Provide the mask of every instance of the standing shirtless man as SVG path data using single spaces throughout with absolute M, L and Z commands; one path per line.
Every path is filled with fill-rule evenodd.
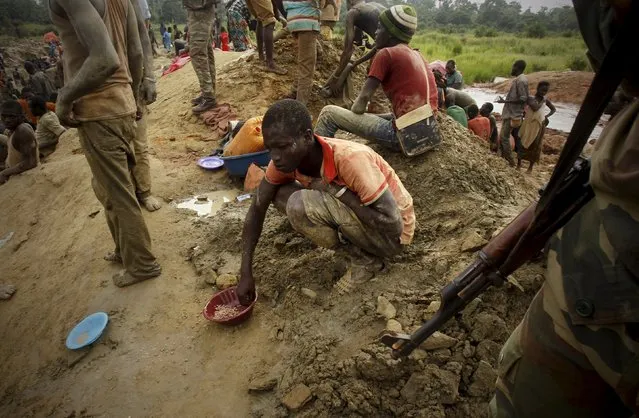
M 140 89 L 143 73 L 143 56 L 134 7 L 129 0 L 49 0 L 51 20 L 58 29 L 64 46 L 65 86 L 58 94 L 57 113 L 61 122 L 66 125 L 78 127 L 81 144 L 93 175 L 92 184 L 97 197 L 104 206 L 108 225 L 115 243 L 114 256 L 121 258 L 125 271 L 113 277 L 114 284 L 121 287 L 159 276 L 162 270 L 151 252 L 151 240 L 135 192 L 134 182 L 131 173 L 135 160 L 133 145 L 135 138 L 136 97 Z
M 356 36 L 358 30 L 365 33 L 373 39 L 375 39 L 375 35 L 378 25 L 380 13 L 386 8 L 379 3 L 366 3 L 362 0 L 351 0 L 347 3 L 350 7 L 346 17 L 344 41 L 344 45 L 339 64 L 337 68 L 327 82 L 326 87 L 331 90 L 332 96 L 337 96 L 342 87 L 338 82 L 342 73 L 349 63 L 354 51 L 354 43 Z

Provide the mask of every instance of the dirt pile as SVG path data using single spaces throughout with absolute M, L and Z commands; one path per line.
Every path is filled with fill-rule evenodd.
M 15 68 L 22 68 L 25 61 L 43 57 L 47 55 L 47 45 L 40 39 L 21 39 L 19 40 L 10 40 L 0 48 L 5 64 L 6 68 L 11 71 Z
M 540 266 L 529 266 L 519 272 L 517 277 L 525 292 L 509 287 L 489 292 L 408 359 L 393 360 L 388 349 L 375 342 L 375 336 L 388 325 L 411 332 L 435 311 L 438 301 L 438 290 L 474 257 L 472 253 L 534 198 L 538 184 L 535 179 L 515 173 L 501 160 L 489 153 L 486 146 L 447 116 L 439 117 L 444 142 L 438 150 L 413 159 L 378 149 L 395 169 L 414 199 L 418 225 L 414 242 L 405 253 L 390 261 L 382 273 L 352 294 L 337 298 L 330 290 L 346 268 L 346 263 L 331 250 L 319 249 L 293 231 L 285 217 L 270 209 L 255 256 L 254 269 L 261 305 L 268 306 L 269 318 L 257 315 L 251 320 L 269 328 L 269 339 L 284 346 L 279 362 L 255 369 L 254 382 L 269 382 L 268 389 L 251 393 L 254 416 L 286 416 L 288 410 L 296 410 L 299 416 L 483 416 L 494 386 L 496 361 L 500 347 L 521 316 L 539 282 Z M 248 204 L 232 203 L 214 218 L 201 220 L 202 236 L 190 258 L 201 279 L 222 273 L 238 273 L 241 250 L 241 231 Z M 389 311 L 377 306 L 385 298 L 392 306 L 392 322 L 375 312 Z
M 544 71 L 527 74 L 531 94 L 535 93 L 538 82 L 544 80 L 550 82 L 550 91 L 547 97 L 552 101 L 566 103 L 581 104 L 592 82 L 594 73 L 590 72 L 570 71 L 561 72 L 549 71 Z M 501 93 L 506 93 L 510 90 L 511 79 L 503 82 L 491 85 L 489 87 Z
M 237 60 L 226 64 L 217 74 L 218 101 L 232 103 L 234 108 L 240 117 L 247 118 L 262 114 L 273 102 L 290 96 L 296 86 L 297 54 L 297 46 L 293 38 L 286 38 L 276 42 L 274 56 L 278 65 L 288 70 L 287 75 L 276 75 L 265 70 L 256 53 L 245 54 Z M 321 88 L 331 75 L 339 63 L 342 47 L 342 40 L 318 41 L 318 55 L 311 100 L 307 105 L 313 115 L 318 115 L 323 106 L 329 103 L 318 94 Z M 357 95 L 366 78 L 366 63 L 356 68 L 352 74 L 353 90 Z M 383 111 L 388 105 L 381 89 L 372 101 Z M 361 55 L 358 50 L 354 55 L 354 60 Z

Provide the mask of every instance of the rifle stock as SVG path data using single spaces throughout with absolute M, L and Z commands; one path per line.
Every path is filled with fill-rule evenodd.
M 435 315 L 410 336 L 384 335 L 381 339 L 383 343 L 391 347 L 393 357 L 397 358 L 408 355 L 430 336 L 464 308 L 467 304 L 481 294 L 492 285 L 501 285 L 509 275 L 540 251 L 551 236 L 567 222 L 582 207 L 595 195 L 589 185 L 589 160 L 579 159 L 566 179 L 555 199 L 539 212 L 536 201 L 523 211 L 479 252 L 475 261 L 471 264 L 440 291 L 441 306 Z

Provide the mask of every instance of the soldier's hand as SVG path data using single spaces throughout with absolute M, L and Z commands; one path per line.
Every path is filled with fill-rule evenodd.
M 140 87 L 141 93 L 141 98 L 144 102 L 147 105 L 151 104 L 155 102 L 157 98 L 156 83 L 155 79 L 150 78 L 145 76 Z

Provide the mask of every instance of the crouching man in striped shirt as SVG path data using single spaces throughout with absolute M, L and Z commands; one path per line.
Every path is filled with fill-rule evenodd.
M 354 287 L 370 279 L 383 268 L 382 259 L 399 254 L 412 241 L 415 228 L 415 217 L 412 198 L 393 169 L 383 158 L 368 147 L 351 141 L 321 137 L 314 134 L 310 115 L 306 107 L 297 101 L 288 99 L 273 104 L 264 116 L 262 127 L 265 145 L 270 151 L 272 159 L 247 215 L 242 236 L 243 248 L 240 277 L 237 293 L 243 305 L 251 303 L 256 295 L 252 267 L 254 251 L 261 234 L 266 213 L 271 203 L 287 216 L 293 228 L 319 246 L 347 253 L 351 261 L 349 270 L 335 285 L 338 293 L 350 292 Z

